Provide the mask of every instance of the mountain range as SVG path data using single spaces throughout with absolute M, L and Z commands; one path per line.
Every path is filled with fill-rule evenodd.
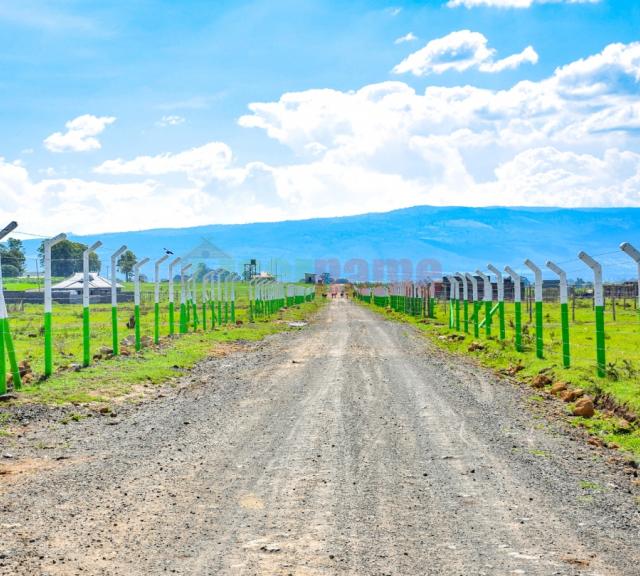
M 489 261 L 501 268 L 508 264 L 517 270 L 526 271 L 522 263 L 527 257 L 542 267 L 547 260 L 554 260 L 566 268 L 570 278 L 581 277 L 590 278 L 590 271 L 576 257 L 581 250 L 602 258 L 606 279 L 635 278 L 635 264 L 618 249 L 623 240 L 640 246 L 640 208 L 590 208 L 586 209 L 486 207 L 479 208 L 418 206 L 389 212 L 330 218 L 231 225 L 212 225 L 184 228 L 170 228 L 80 236 L 69 234 L 71 239 L 89 244 L 100 239 L 104 246 L 100 254 L 104 268 L 109 262 L 109 254 L 124 243 L 139 257 L 159 258 L 167 248 L 177 256 L 190 256 L 193 261 L 203 260 L 213 267 L 220 263 L 241 273 L 245 262 L 256 258 L 259 269 L 271 272 L 286 280 L 297 280 L 307 272 L 329 271 L 335 276 L 364 279 L 363 273 L 370 278 L 380 274 L 381 260 L 408 261 L 414 273 L 421 260 L 423 269 L 433 268 L 432 273 L 485 269 Z M 28 255 L 35 256 L 38 241 L 25 241 Z

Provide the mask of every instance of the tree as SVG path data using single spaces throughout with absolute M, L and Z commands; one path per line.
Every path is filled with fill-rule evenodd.
M 211 271 L 207 266 L 207 265 L 202 262 L 201 262 L 197 264 L 197 265 L 194 272 L 193 273 L 195 277 L 197 282 L 201 282 L 203 279 L 204 275 Z
M 3 268 L 3 275 L 10 277 L 15 277 L 23 275 L 25 272 L 25 266 L 26 258 L 23 247 L 22 242 L 16 239 L 11 238 L 8 239 L 7 246 L 0 244 L 0 258 Z M 7 267 L 5 272 L 5 266 Z
M 127 250 L 120 256 L 117 262 L 117 267 L 119 271 L 125 275 L 126 281 L 130 281 L 131 277 L 134 267 L 137 262 L 137 257 L 131 250 Z
M 3 263 L 1 267 L 2 272 L 2 276 L 7 278 L 10 277 L 16 277 L 20 276 L 20 274 L 18 270 L 14 265 L 10 264 L 5 264 Z
M 52 276 L 65 277 L 69 276 L 77 272 L 81 272 L 83 265 L 83 253 L 89 246 L 78 242 L 73 242 L 69 240 L 63 240 L 52 247 L 51 253 L 52 261 Z M 89 254 L 89 272 L 99 272 L 101 268 L 101 263 L 100 259 L 96 253 Z M 44 266 L 44 241 L 38 249 L 40 263 Z

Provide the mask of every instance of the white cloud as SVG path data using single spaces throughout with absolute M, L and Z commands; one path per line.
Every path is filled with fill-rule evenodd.
M 415 35 L 411 32 L 410 32 L 405 35 L 398 38 L 394 41 L 394 44 L 400 44 L 405 43 L 412 42 L 418 39 L 416 35 Z
M 94 169 L 97 174 L 118 175 L 157 176 L 172 174 L 184 174 L 191 180 L 197 182 L 210 181 L 216 174 L 221 172 L 230 165 L 232 157 L 231 149 L 225 144 L 220 142 L 212 142 L 205 145 L 187 150 L 176 154 L 166 153 L 153 156 L 140 156 L 128 161 L 120 159 L 106 161 Z
M 238 163 L 227 144 L 217 141 L 178 152 L 110 160 L 95 167 L 93 179 L 65 178 L 53 172 L 36 175 L 19 163 L 0 159 L 0 219 L 24 221 L 26 229 L 44 234 L 68 230 L 83 233 L 99 231 L 332 216 L 394 209 L 418 204 L 451 205 L 640 206 L 640 43 L 608 45 L 602 52 L 558 68 L 551 76 L 538 82 L 524 81 L 502 91 L 468 86 L 429 86 L 422 93 L 399 81 L 369 85 L 353 91 L 313 90 L 283 94 L 278 101 L 251 104 L 249 113 L 239 119 L 240 126 L 258 129 L 291 150 L 296 161 L 279 165 L 260 162 Z
M 468 8 L 472 8 L 482 6 L 486 7 L 507 8 L 529 8 L 535 4 L 555 4 L 559 3 L 574 4 L 596 4 L 602 0 L 449 0 L 446 5 L 452 8 L 462 6 Z
M 49 150 L 53 152 L 65 152 L 69 151 L 82 152 L 96 150 L 101 148 L 100 141 L 95 137 L 104 131 L 107 126 L 115 122 L 116 118 L 107 116 L 99 117 L 87 114 L 78 117 L 66 123 L 67 132 L 56 132 L 47 137 L 44 141 L 44 146 Z
M 184 123 L 186 119 L 184 117 L 177 115 L 164 115 L 156 124 L 160 127 L 176 126 Z
M 431 74 L 440 74 L 452 70 L 461 72 L 474 68 L 484 72 L 493 73 L 516 68 L 526 62 L 536 64 L 539 57 L 531 45 L 521 52 L 500 60 L 494 60 L 495 50 L 488 48 L 488 40 L 483 34 L 466 30 L 460 30 L 430 41 L 421 49 L 411 54 L 393 69 L 395 74 L 411 73 L 417 76 L 425 76 Z
M 387 9 L 387 11 L 390 15 L 394 17 L 399 15 L 402 11 L 402 7 L 391 7 Z

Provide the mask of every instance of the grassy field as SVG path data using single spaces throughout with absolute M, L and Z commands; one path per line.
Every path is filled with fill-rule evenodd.
M 316 310 L 319 303 L 309 303 L 283 310 L 268 318 L 260 318 L 249 324 L 247 286 L 238 282 L 235 286 L 236 298 L 236 325 L 229 324 L 218 326 L 212 332 L 209 311 L 206 332 L 200 327 L 198 331 L 168 339 L 169 330 L 167 296 L 168 288 L 166 284 L 162 287 L 162 303 L 160 307 L 161 346 L 145 348 L 140 354 L 100 361 L 93 366 L 76 372 L 68 368 L 82 363 L 82 306 L 54 304 L 53 315 L 54 375 L 46 381 L 23 388 L 22 398 L 55 403 L 95 401 L 128 393 L 132 387 L 141 382 L 154 384 L 165 380 L 190 367 L 210 354 L 217 343 L 255 340 L 275 332 L 290 329 L 288 321 L 300 320 Z M 43 305 L 9 303 L 10 326 L 18 361 L 28 360 L 36 376 L 42 374 L 44 367 Z M 111 305 L 91 305 L 91 354 L 112 346 Z M 153 337 L 154 321 L 154 293 L 152 284 L 144 284 L 142 288 L 141 317 L 141 336 Z M 127 328 L 126 323 L 133 314 L 133 303 L 123 303 L 118 306 L 119 341 L 134 335 L 134 329 Z M 201 321 L 201 286 L 198 286 L 198 316 Z M 178 313 L 176 312 L 176 333 L 178 330 Z M 14 289 L 9 283 L 7 289 Z
M 473 337 L 473 327 L 469 326 L 470 334 L 465 334 L 461 325 L 462 340 L 446 338 L 456 332 L 448 327 L 448 303 L 439 303 L 435 320 L 425 320 L 390 311 L 371 305 L 376 310 L 396 319 L 412 323 L 433 338 L 438 345 L 452 352 L 473 356 L 484 365 L 499 371 L 521 367 L 515 377 L 527 381 L 543 371 L 555 381 L 562 381 L 583 389 L 600 400 L 608 394 L 619 405 L 636 414 L 640 414 L 640 318 L 632 300 L 627 302 L 627 307 L 617 306 L 614 320 L 611 302 L 607 304 L 605 316 L 607 359 L 607 377 L 598 378 L 596 367 L 595 322 L 590 300 L 576 300 L 575 316 L 570 309 L 570 336 L 572 365 L 568 369 L 563 367 L 560 316 L 560 305 L 556 303 L 544 303 L 544 359 L 537 358 L 535 352 L 535 324 L 531 320 L 527 306 L 523 302 L 523 352 L 516 352 L 514 340 L 514 307 L 512 303 L 505 304 L 506 340 L 500 340 L 498 336 L 498 318 L 494 316 L 491 339 L 487 339 L 482 328 L 478 339 Z M 632 425 L 629 430 L 620 428 L 620 418 L 604 418 L 600 415 L 594 419 L 573 418 L 572 423 L 586 427 L 606 440 L 640 455 L 640 430 Z M 470 352 L 468 347 L 475 341 L 481 343 L 484 348 Z

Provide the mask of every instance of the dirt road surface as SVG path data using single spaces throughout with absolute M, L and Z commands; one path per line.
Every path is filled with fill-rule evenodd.
M 35 469 L 0 479 L 0 573 L 15 575 L 361 575 L 640 575 L 640 524 L 637 486 L 621 466 L 606 462 L 612 453 L 596 450 L 565 431 L 566 425 L 545 420 L 523 389 L 436 349 L 407 325 L 391 322 L 356 304 L 340 301 L 327 304 L 313 324 L 298 332 L 278 335 L 238 353 L 205 362 L 190 375 L 188 387 L 117 415 L 30 429 L 11 447 L 13 460 Z

